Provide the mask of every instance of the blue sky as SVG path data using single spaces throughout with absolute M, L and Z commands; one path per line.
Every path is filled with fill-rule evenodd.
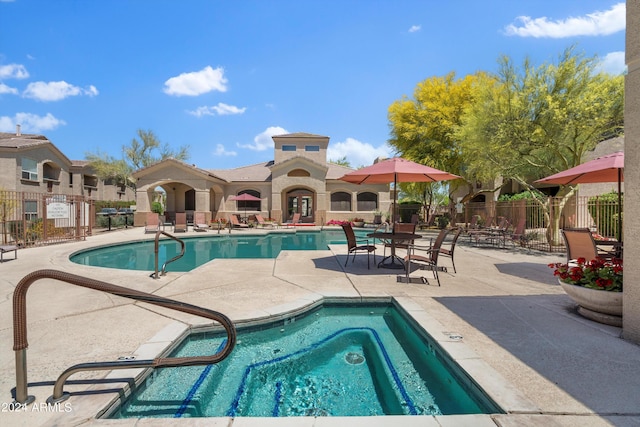
M 509 55 L 518 65 L 528 56 L 535 65 L 554 61 L 572 44 L 588 56 L 598 56 L 604 70 L 616 75 L 624 71 L 625 3 L 617 0 L 456 1 L 428 0 L 325 0 L 321 1 L 279 0 L 228 1 L 202 0 L 90 0 L 0 0 L 0 132 L 14 132 L 19 123 L 23 133 L 45 134 L 70 160 L 84 160 L 86 152 L 102 152 L 118 158 L 140 129 L 154 131 L 162 143 L 191 146 L 189 162 L 206 169 L 225 169 L 273 160 L 271 134 L 305 132 L 330 136 L 330 159 L 346 157 L 354 167 L 371 164 L 375 157 L 394 155 L 386 142 L 389 137 L 388 106 L 405 95 L 411 97 L 417 82 L 454 71 L 458 77 L 481 71 L 495 72 L 500 55 Z

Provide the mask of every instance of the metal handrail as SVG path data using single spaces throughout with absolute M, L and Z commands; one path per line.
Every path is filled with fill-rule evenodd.
M 185 242 L 171 234 L 166 232 L 162 230 L 157 230 L 155 235 L 154 248 L 154 272 L 151 276 L 155 279 L 159 278 L 158 277 L 159 249 L 159 238 L 161 234 L 163 234 L 181 244 L 181 252 L 177 255 L 163 264 L 160 272 L 162 276 L 166 275 L 166 267 L 169 263 L 173 262 L 185 255 Z
M 55 270 L 38 270 L 27 275 L 16 286 L 13 298 L 13 321 L 14 347 L 16 362 L 16 381 L 15 402 L 25 405 L 32 403 L 36 397 L 28 395 L 27 386 L 27 370 L 26 351 L 28 347 L 27 336 L 26 303 L 26 292 L 32 283 L 40 279 L 53 279 L 63 281 L 74 285 L 106 292 L 115 295 L 144 302 L 210 319 L 220 323 L 226 332 L 227 336 L 225 345 L 218 353 L 208 356 L 165 358 L 157 358 L 148 360 L 99 362 L 74 365 L 63 372 L 56 381 L 53 394 L 47 402 L 59 402 L 68 398 L 69 394 L 63 392 L 64 383 L 69 376 L 77 372 L 91 370 L 110 370 L 114 369 L 175 367 L 214 364 L 220 362 L 230 354 L 236 343 L 236 328 L 228 317 L 219 312 L 120 286 L 81 276 Z

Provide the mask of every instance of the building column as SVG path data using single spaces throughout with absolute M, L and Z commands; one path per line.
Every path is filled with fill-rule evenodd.
M 625 166 L 624 177 L 625 181 L 624 208 L 624 254 L 626 260 L 633 260 L 624 264 L 623 323 L 623 338 L 640 344 L 640 263 L 636 262 L 640 257 L 640 239 L 634 238 L 640 234 L 640 220 L 636 214 L 640 209 L 640 174 L 640 169 L 637 165 L 640 161 L 640 1 L 626 1 L 626 61 L 628 72 L 625 78 L 625 122 L 624 126 L 625 138 Z

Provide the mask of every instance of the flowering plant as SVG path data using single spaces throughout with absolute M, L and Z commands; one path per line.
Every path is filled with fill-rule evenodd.
M 622 292 L 623 284 L 623 266 L 622 259 L 605 260 L 601 258 L 597 258 L 587 262 L 585 258 L 578 258 L 575 263 L 570 264 L 562 263 L 554 263 L 547 265 L 554 270 L 554 276 L 558 276 L 560 280 L 566 283 L 593 289 L 617 292 Z

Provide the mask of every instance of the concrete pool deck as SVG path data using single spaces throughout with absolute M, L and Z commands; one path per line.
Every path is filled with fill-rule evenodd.
M 596 323 L 576 315 L 574 305 L 558 285 L 546 264 L 564 260 L 564 254 L 549 254 L 517 249 L 474 248 L 460 241 L 456 249 L 457 274 L 441 273 L 442 286 L 396 282 L 397 271 L 366 267 L 365 254 L 360 254 L 344 268 L 346 245 L 333 245 L 327 251 L 285 251 L 276 259 L 217 259 L 188 273 L 170 273 L 154 281 L 147 271 L 124 271 L 71 264 L 68 255 L 82 249 L 118 242 L 153 238 L 140 227 L 99 233 L 84 241 L 20 250 L 17 258 L 0 263 L 0 343 L 1 424 L 5 426 L 64 425 L 134 425 L 295 426 L 385 425 L 406 426 L 551 426 L 640 426 L 640 347 L 620 338 L 621 329 Z M 29 394 L 36 396 L 36 404 L 19 411 L 11 409 L 11 390 L 15 385 L 15 356 L 13 351 L 12 298 L 15 285 L 28 273 L 42 269 L 55 269 L 151 293 L 222 312 L 237 321 L 273 316 L 309 305 L 325 297 L 372 298 L 395 298 L 477 381 L 508 414 L 450 416 L 349 417 L 348 422 L 338 417 L 258 419 L 254 418 L 107 420 L 95 419 L 137 371 L 91 372 L 72 375 L 64 389 L 73 395 L 58 407 L 41 406 L 53 392 L 53 382 L 66 368 L 79 363 L 116 360 L 120 357 L 153 358 L 190 325 L 206 325 L 205 319 L 49 279 L 36 281 L 27 293 L 28 345 L 27 357 Z M 185 234 L 203 237 L 216 232 Z M 234 230 L 233 234 L 247 234 L 249 230 Z M 450 259 L 443 259 L 441 265 L 450 266 Z

